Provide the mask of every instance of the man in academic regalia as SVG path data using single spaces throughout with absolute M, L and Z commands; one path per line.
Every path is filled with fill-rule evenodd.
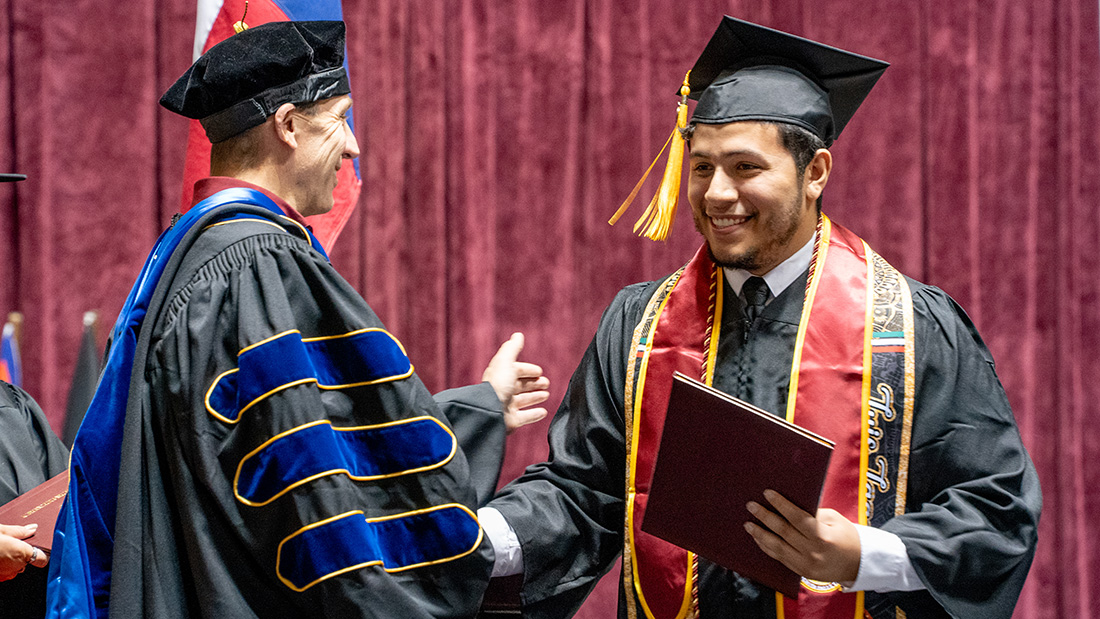
M 1010 617 L 1034 555 L 1041 498 L 1037 478 L 987 350 L 963 310 L 941 290 L 902 276 L 861 240 L 820 213 L 821 197 L 832 167 L 831 145 L 887 66 L 881 62 L 727 17 L 684 82 L 679 127 L 672 140 L 689 150 L 688 199 L 704 244 L 687 265 L 666 279 L 623 288 L 606 311 L 549 431 L 550 460 L 530 467 L 480 514 L 497 553 L 494 575 L 523 574 L 524 617 L 570 617 L 621 553 L 620 618 L 848 617 Z M 803 577 L 798 598 L 793 600 L 640 530 L 673 371 L 684 372 L 836 442 L 817 513 L 807 513 L 773 492 L 727 515 L 729 535 L 750 535 L 762 550 Z M 642 225 L 650 238 L 662 238 L 670 222 L 680 175 L 675 147 L 665 181 Z M 688 124 L 686 98 L 699 99 Z
M 471 617 L 476 612 L 491 569 L 492 553 L 473 512 L 495 489 L 506 430 L 541 417 L 540 410 L 518 410 L 546 399 L 546 380 L 537 366 L 517 362 L 523 336 L 515 334 L 491 361 L 483 384 L 432 397 L 415 374 L 402 346 L 329 262 L 302 218 L 331 209 L 338 169 L 360 154 L 347 120 L 352 102 L 343 62 L 345 32 L 343 22 L 273 22 L 245 30 L 207 51 L 165 94 L 160 103 L 172 111 L 201 121 L 212 144 L 212 177 L 197 182 L 196 203 L 160 237 L 115 325 L 107 367 L 73 447 L 70 494 L 60 516 L 50 574 L 49 617 Z

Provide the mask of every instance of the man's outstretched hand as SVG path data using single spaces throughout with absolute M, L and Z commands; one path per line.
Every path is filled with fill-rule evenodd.
M 861 551 L 859 534 L 855 526 L 844 516 L 832 509 L 819 509 L 815 516 L 801 509 L 776 492 L 767 490 L 764 496 L 776 511 L 772 511 L 755 502 L 748 503 L 747 508 L 760 522 L 745 522 L 746 529 L 765 553 L 776 559 L 801 576 L 817 581 L 848 583 L 854 582 L 858 574 Z
M 522 333 L 514 333 L 509 340 L 504 342 L 490 361 L 483 375 L 483 381 L 489 382 L 494 389 L 504 408 L 504 414 L 507 433 L 511 433 L 522 426 L 539 421 L 547 415 L 547 411 L 544 407 L 528 408 L 542 403 L 548 399 L 549 379 L 542 375 L 542 368 L 538 365 L 518 361 L 518 357 L 524 346 L 524 337 Z

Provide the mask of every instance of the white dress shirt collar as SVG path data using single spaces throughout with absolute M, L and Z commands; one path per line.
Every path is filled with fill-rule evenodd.
M 804 272 L 808 269 L 812 256 L 816 236 L 790 257 L 762 276 L 767 284 L 771 294 L 769 300 L 779 295 Z M 723 268 L 724 273 L 731 288 L 736 294 L 740 295 L 742 286 L 752 274 L 747 271 L 739 269 Z

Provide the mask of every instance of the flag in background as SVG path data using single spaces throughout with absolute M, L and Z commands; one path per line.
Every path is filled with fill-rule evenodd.
M 61 437 L 67 448 L 71 449 L 77 432 L 92 401 L 102 369 L 101 357 L 96 344 L 96 333 L 98 329 L 98 313 L 90 310 L 83 315 L 83 332 L 66 405 L 66 414 Z
M 273 21 L 343 20 L 340 0 L 248 0 L 246 16 L 245 0 L 198 0 L 194 52 L 194 60 L 214 45 L 234 34 L 233 24 L 242 19 L 250 27 Z M 331 250 L 333 244 L 349 218 L 359 197 L 361 185 L 357 158 L 351 166 L 342 166 L 338 173 L 338 184 L 334 192 L 334 207 L 329 213 L 308 217 L 308 221 L 315 235 L 327 252 Z M 189 130 L 184 172 L 181 212 L 185 212 L 191 206 L 194 182 L 209 175 L 211 146 L 199 121 L 191 119 Z M 348 69 L 346 53 L 344 65 Z
M 18 346 L 15 332 L 15 325 L 10 321 L 5 323 L 0 338 L 0 379 L 16 386 L 22 387 L 21 365 Z

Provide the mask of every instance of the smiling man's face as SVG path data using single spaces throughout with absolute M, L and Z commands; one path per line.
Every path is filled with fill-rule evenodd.
M 774 124 L 745 121 L 718 125 L 697 124 L 692 137 L 689 164 L 688 196 L 696 227 L 705 238 L 713 258 L 720 266 L 743 269 L 757 275 L 766 273 L 792 255 L 813 237 L 817 221 L 816 196 L 812 199 L 808 197 L 792 156 L 782 143 L 778 129 Z
M 297 134 L 298 146 L 295 152 L 295 180 L 286 199 L 304 216 L 326 213 L 333 208 L 333 192 L 337 183 L 337 173 L 342 165 L 359 156 L 358 144 L 348 122 L 352 101 L 349 96 L 345 95 L 320 101 L 306 113 L 296 113 L 299 130 Z

